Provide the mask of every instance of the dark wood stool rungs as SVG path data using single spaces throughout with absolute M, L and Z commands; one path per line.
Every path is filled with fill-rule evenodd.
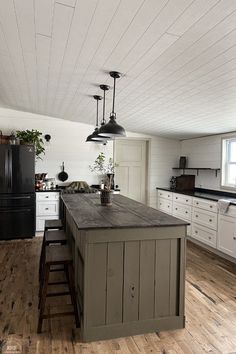
M 43 283 L 40 287 L 41 289 L 39 299 L 39 316 L 37 332 L 41 334 L 42 328 L 42 324 L 44 319 L 55 317 L 60 317 L 70 315 L 75 315 L 76 328 L 80 326 L 79 316 L 77 306 L 75 288 L 73 278 L 73 263 L 71 254 L 68 245 L 62 245 L 60 246 L 56 245 L 52 247 L 46 246 L 44 271 L 44 275 L 41 280 Z M 44 315 L 46 300 L 47 297 L 60 296 L 64 296 L 69 295 L 71 296 L 71 300 L 74 310 L 73 312 L 68 312 L 56 313 L 48 315 Z M 68 286 L 69 291 L 57 292 L 51 293 L 47 293 L 48 285 L 56 285 L 57 282 L 53 283 L 49 283 L 50 268 L 56 265 L 63 265 L 66 276 L 67 281 L 65 282 Z

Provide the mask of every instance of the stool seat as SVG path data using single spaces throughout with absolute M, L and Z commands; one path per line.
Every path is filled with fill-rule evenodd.
M 56 246 L 48 247 L 47 245 L 46 250 L 46 252 L 45 263 L 51 265 L 63 264 L 68 263 L 72 263 L 72 256 L 69 247 L 66 245 L 54 245 Z
M 47 230 L 45 233 L 45 244 L 47 245 L 51 244 L 56 243 L 64 244 L 67 243 L 67 238 L 65 232 L 62 230 Z
M 45 220 L 45 230 L 54 229 L 61 229 L 63 228 L 62 221 L 59 219 L 54 219 L 50 220 Z

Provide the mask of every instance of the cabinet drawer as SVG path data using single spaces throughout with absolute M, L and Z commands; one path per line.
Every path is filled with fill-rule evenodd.
M 198 224 L 192 223 L 192 237 L 202 242 L 211 246 L 212 247 L 216 248 L 216 239 L 217 239 L 216 235 L 217 235 L 216 231 L 210 229 Z
M 172 212 L 172 201 L 168 200 L 169 199 L 159 198 L 158 201 L 158 209 L 167 213 L 171 214 Z
M 59 192 L 36 192 L 36 200 L 38 201 L 59 200 Z
M 209 211 L 204 210 L 197 208 L 193 208 L 192 219 L 192 221 L 202 225 L 210 228 L 214 230 L 217 230 L 217 214 Z
M 188 205 L 192 205 L 192 197 L 189 196 L 176 193 L 173 193 L 173 201 L 183 204 Z
M 224 213 L 220 212 L 221 215 L 229 216 L 231 217 L 235 217 L 236 219 L 236 206 L 234 205 L 230 205 L 226 213 Z
M 185 220 L 186 219 L 187 221 L 191 220 L 191 216 L 192 208 L 191 206 L 185 205 L 175 202 L 173 204 L 173 215 L 177 217 L 181 218 Z
M 158 198 L 163 198 L 167 199 L 172 200 L 172 192 L 165 191 L 161 190 L 158 190 Z
M 58 215 L 59 211 L 59 203 L 56 201 L 52 202 L 38 203 L 36 205 L 36 214 L 37 216 L 48 215 Z
M 218 209 L 217 207 L 217 203 L 215 202 L 204 199 L 198 198 L 193 198 L 193 206 L 198 208 L 210 211 L 217 213 Z

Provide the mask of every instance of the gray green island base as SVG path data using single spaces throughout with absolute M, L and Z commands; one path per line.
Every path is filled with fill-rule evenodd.
M 66 229 L 74 260 L 76 290 L 79 310 L 81 315 L 81 340 L 85 342 L 114 338 L 159 331 L 183 328 L 185 324 L 184 307 L 185 274 L 185 240 L 187 223 L 171 216 L 120 195 L 113 195 L 113 205 L 109 207 L 101 206 L 99 195 L 93 194 L 63 194 L 62 199 Z

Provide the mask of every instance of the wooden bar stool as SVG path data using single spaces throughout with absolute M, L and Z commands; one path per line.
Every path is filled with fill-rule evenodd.
M 51 229 L 53 230 L 48 229 L 50 230 L 45 230 L 42 244 L 40 257 L 39 266 L 39 281 L 43 272 L 42 273 L 42 268 L 44 263 L 45 253 L 45 247 L 54 244 L 58 244 L 63 245 L 67 243 L 67 238 L 65 233 L 63 230 L 59 230 Z
M 62 220 L 60 219 L 55 219 L 51 220 L 45 220 L 45 231 L 55 229 L 62 230 L 63 228 Z
M 69 247 L 66 245 L 56 245 L 52 247 L 46 245 L 45 259 L 45 263 L 43 268 L 44 274 L 41 280 L 43 283 L 41 287 L 39 302 L 39 314 L 38 327 L 37 332 L 41 334 L 43 320 L 48 318 L 59 317 L 70 315 L 74 315 L 75 317 L 76 327 L 79 327 L 80 324 L 78 312 L 75 292 L 75 288 L 73 278 L 73 267 L 72 256 Z M 71 296 L 71 300 L 74 310 L 73 312 L 68 312 L 56 313 L 48 315 L 44 314 L 46 299 L 46 297 L 60 296 L 64 296 L 69 295 Z M 58 282 L 53 283 L 49 283 L 50 268 L 56 265 L 63 265 L 67 281 L 65 282 L 68 286 L 68 291 L 49 293 L 47 291 L 49 285 L 58 285 Z

